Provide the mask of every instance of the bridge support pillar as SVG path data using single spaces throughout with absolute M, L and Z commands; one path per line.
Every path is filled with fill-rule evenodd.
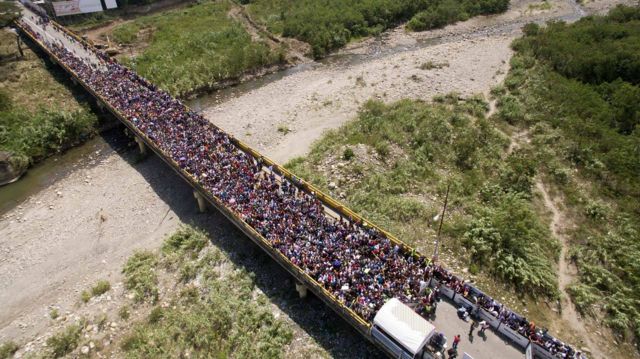
M 136 136 L 135 135 L 135 140 L 139 147 L 140 153 L 142 155 L 146 155 L 147 153 L 147 147 L 145 143 L 140 137 Z
M 295 286 L 300 298 L 306 298 L 308 293 L 308 290 L 306 286 L 300 283 L 296 282 Z
M 207 205 L 206 199 L 204 197 L 201 193 L 196 190 L 195 189 L 193 193 L 195 198 L 196 199 L 198 204 L 198 208 L 200 213 L 204 213 L 206 211 Z

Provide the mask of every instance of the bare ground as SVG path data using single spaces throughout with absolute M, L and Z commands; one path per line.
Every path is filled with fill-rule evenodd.
M 258 285 L 270 298 L 277 314 L 291 324 L 296 332 L 289 356 L 372 357 L 375 351 L 316 299 L 301 301 L 295 298 L 289 277 L 217 213 L 198 214 L 189 188 L 155 156 L 136 164 L 130 153 L 121 155 L 112 152 L 95 158 L 96 165 L 74 171 L 54 185 L 36 194 L 0 218 L 0 341 L 13 340 L 34 349 L 41 348 L 43 340 L 61 325 L 45 317 L 52 305 L 71 316 L 78 312 L 78 294 L 100 279 L 109 279 L 116 289 L 121 287 L 120 270 L 126 258 L 139 248 L 157 248 L 165 236 L 181 223 L 194 223 L 212 233 L 214 244 L 230 254 L 233 261 L 258 274 Z M 325 130 L 337 127 L 354 117 L 360 105 L 369 98 L 378 98 L 388 102 L 403 98 L 430 99 L 433 95 L 456 91 L 464 94 L 485 93 L 504 77 L 511 52 L 507 44 L 518 35 L 518 28 L 527 21 L 571 14 L 574 8 L 566 1 L 551 1 L 553 9 L 539 13 L 528 11 L 529 1 L 515 1 L 511 10 L 502 15 L 477 18 L 433 32 L 409 34 L 400 29 L 389 32 L 382 38 L 354 44 L 342 52 L 343 56 L 366 55 L 356 61 L 335 61 L 327 65 L 316 64 L 314 69 L 302 71 L 205 110 L 206 117 L 281 162 L 305 154 L 313 141 L 320 137 Z M 446 67 L 427 71 L 418 69 L 421 63 L 429 60 L 449 63 Z M 294 132 L 285 135 L 278 131 L 278 126 L 286 126 Z M 436 38 L 436 45 L 424 47 L 419 43 Z M 329 325 L 318 326 L 318 320 Z

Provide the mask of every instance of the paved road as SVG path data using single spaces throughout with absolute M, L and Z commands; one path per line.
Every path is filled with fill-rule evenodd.
M 492 359 L 503 358 L 507 359 L 516 358 L 525 358 L 524 352 L 518 348 L 511 345 L 491 330 L 487 330 L 485 338 L 478 336 L 476 330 L 471 341 L 468 335 L 470 326 L 470 322 L 466 322 L 458 318 L 456 311 L 456 307 L 452 304 L 444 300 L 438 304 L 435 318 L 432 322 L 435 326 L 437 331 L 443 332 L 447 338 L 448 342 L 448 347 L 450 347 L 454 336 L 459 334 L 462 338 L 458 348 L 459 354 L 459 358 L 462 358 L 462 354 L 466 352 L 474 359 Z

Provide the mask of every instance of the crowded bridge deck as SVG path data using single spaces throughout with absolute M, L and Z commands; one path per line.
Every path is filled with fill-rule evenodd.
M 34 11 L 27 10 L 17 26 L 105 107 L 129 128 L 141 142 L 156 153 L 195 189 L 196 198 L 210 202 L 291 274 L 296 278 L 301 295 L 308 288 L 369 339 L 373 318 L 388 299 L 397 298 L 425 317 L 431 317 L 439 293 L 450 301 L 477 314 L 495 330 L 509 338 L 520 348 L 534 348 L 539 357 L 579 357 L 577 351 L 553 337 L 465 281 L 434 263 L 391 235 L 355 213 L 211 123 L 179 101 L 120 64 L 42 14 L 31 3 L 24 1 L 24 5 Z M 513 350 L 514 356 L 507 354 L 500 357 L 522 357 L 521 351 Z M 511 353 L 502 349 L 498 353 Z

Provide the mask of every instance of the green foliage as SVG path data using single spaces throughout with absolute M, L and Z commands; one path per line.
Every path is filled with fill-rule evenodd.
M 49 317 L 54 320 L 58 318 L 59 316 L 59 312 L 57 308 L 52 308 L 49 313 Z
M 98 118 L 87 110 L 81 110 L 74 112 L 64 112 L 41 109 L 34 113 L 29 112 L 20 107 L 16 107 L 0 113 L 0 150 L 4 150 L 19 156 L 25 157 L 32 163 L 52 154 L 63 150 L 94 135 Z
M 127 320 L 130 318 L 130 311 L 128 306 L 126 305 L 124 305 L 119 309 L 118 314 L 118 315 L 121 319 L 126 321 Z
M 47 346 L 51 351 L 51 355 L 56 358 L 64 356 L 68 354 L 74 350 L 78 345 L 80 339 L 81 331 L 81 327 L 78 325 L 69 325 L 65 330 L 54 335 L 47 339 Z
M 181 96 L 193 93 L 200 89 L 213 86 L 216 82 L 237 77 L 246 72 L 276 63 L 282 59 L 276 51 L 272 51 L 264 41 L 254 41 L 241 24 L 227 16 L 231 6 L 229 1 L 204 1 L 192 6 L 140 17 L 131 22 L 117 26 L 114 30 L 116 40 L 123 43 L 138 43 L 146 40 L 137 38 L 138 31 L 144 30 L 153 32 L 141 55 L 124 61 L 140 74 L 174 95 Z
M 192 239 L 204 235 L 201 231 L 188 227 L 184 227 L 164 242 L 163 255 L 173 255 L 177 250 L 186 255 L 190 252 L 204 252 L 196 262 L 187 262 L 193 269 L 195 274 L 202 278 L 199 286 L 187 285 L 171 298 L 162 298 L 172 303 L 165 307 L 155 306 L 145 320 L 133 324 L 132 330 L 122 341 L 120 345 L 126 357 L 132 358 L 180 357 L 187 353 L 193 357 L 236 358 L 278 358 L 283 356 L 285 347 L 292 340 L 292 332 L 283 321 L 275 319 L 262 294 L 257 294 L 256 298 L 253 275 L 235 268 L 216 247 L 203 248 L 208 243 L 208 239 L 201 241 Z M 223 264 L 226 269 L 224 277 L 215 274 L 216 268 Z
M 347 201 L 351 207 L 409 242 L 424 244 L 425 218 L 432 218 L 440 208 L 440 204 L 430 206 L 418 199 L 438 194 L 442 196 L 448 182 L 452 183 L 451 197 L 456 199 L 450 206 L 450 212 L 464 213 L 465 222 L 456 228 L 445 228 L 445 234 L 463 237 L 461 244 L 469 249 L 472 271 L 489 273 L 521 290 L 551 297 L 557 296 L 557 286 L 553 266 L 557 256 L 558 244 L 538 217 L 530 198 L 531 185 L 536 172 L 536 160 L 531 151 L 519 150 L 504 158 L 507 141 L 483 116 L 489 108 L 482 98 L 477 97 L 461 100 L 457 94 L 449 94 L 436 99 L 434 104 L 405 100 L 389 105 L 376 101 L 367 102 L 356 119 L 337 131 L 331 132 L 314 146 L 307 161 L 302 160 L 292 161 L 288 166 L 297 174 L 304 177 L 331 154 L 346 146 L 364 144 L 379 152 L 380 143 L 400 149 L 403 155 L 394 163 L 388 154 L 386 168 L 369 167 L 355 184 L 346 187 Z M 439 175 L 439 171 L 446 172 L 446 176 Z
M 500 12 L 506 10 L 508 0 L 468 0 L 460 3 L 449 0 L 328 0 L 324 1 L 308 0 L 256 0 L 250 2 L 249 9 L 252 16 L 267 26 L 269 30 L 290 37 L 294 37 L 309 43 L 312 47 L 314 56 L 322 57 L 332 50 L 342 47 L 354 38 L 379 34 L 384 30 L 410 19 L 408 27 L 414 30 L 422 30 L 435 27 L 434 22 L 439 26 L 480 14 Z
M 497 0 L 477 1 L 469 0 L 465 1 L 443 0 L 437 0 L 429 3 L 426 10 L 418 13 L 408 22 L 407 27 L 414 31 L 421 31 L 438 28 L 453 23 L 466 20 L 470 17 L 485 14 L 499 13 L 507 10 L 509 2 L 508 0 Z
M 2 1 L 0 4 L 0 28 L 2 28 L 10 25 L 14 20 L 18 19 L 20 15 L 20 11 L 15 2 L 11 1 Z
M 15 343 L 11 341 L 3 343 L 0 347 L 0 359 L 8 359 L 12 357 L 14 353 L 18 351 L 19 350 L 19 346 Z
M 121 25 L 115 28 L 113 32 L 113 36 L 114 40 L 121 44 L 130 44 L 137 40 L 137 35 L 139 30 L 140 30 L 139 26 L 135 23 L 131 23 L 127 24 Z
M 149 298 L 153 302 L 157 301 L 158 297 L 158 279 L 155 271 L 157 264 L 157 256 L 151 252 L 145 251 L 140 251 L 135 253 L 129 258 L 122 271 L 125 276 L 125 289 L 133 291 L 134 295 L 134 299 L 138 302 L 142 302 Z
M 520 126 L 529 126 L 535 152 L 528 155 L 539 163 L 537 169 L 544 177 L 553 179 L 570 203 L 576 227 L 568 232 L 571 237 L 571 258 L 578 267 L 578 281 L 567 290 L 580 312 L 595 315 L 621 335 L 638 340 L 640 332 L 640 210 L 640 125 L 640 76 L 640 8 L 618 6 L 606 16 L 589 16 L 573 24 L 553 23 L 544 28 L 534 25 L 525 27 L 525 36 L 512 44 L 517 53 L 512 62 L 513 80 L 507 87 L 511 93 L 500 95 L 498 119 Z
M 343 152 L 342 158 L 345 160 L 349 161 L 355 157 L 355 155 L 354 151 L 350 147 L 346 147 Z
M 472 260 L 489 267 L 496 276 L 504 278 L 508 282 L 515 284 L 519 289 L 530 290 L 543 293 L 552 297 L 557 295 L 555 273 L 553 269 L 553 261 L 559 248 L 557 243 L 552 240 L 547 228 L 540 222 L 529 201 L 520 194 L 509 193 L 492 199 L 493 205 L 481 207 L 464 236 L 465 243 L 471 250 Z
M 2 89 L 0 89 L 0 111 L 3 112 L 11 109 L 12 105 L 13 106 L 10 94 L 6 91 Z
M 83 303 L 87 303 L 92 297 L 90 292 L 85 290 L 81 292 L 81 299 Z
M 96 283 L 96 285 L 92 287 L 91 292 L 92 296 L 97 296 L 101 295 L 105 293 L 111 289 L 111 286 L 109 282 L 105 280 L 101 280 Z

